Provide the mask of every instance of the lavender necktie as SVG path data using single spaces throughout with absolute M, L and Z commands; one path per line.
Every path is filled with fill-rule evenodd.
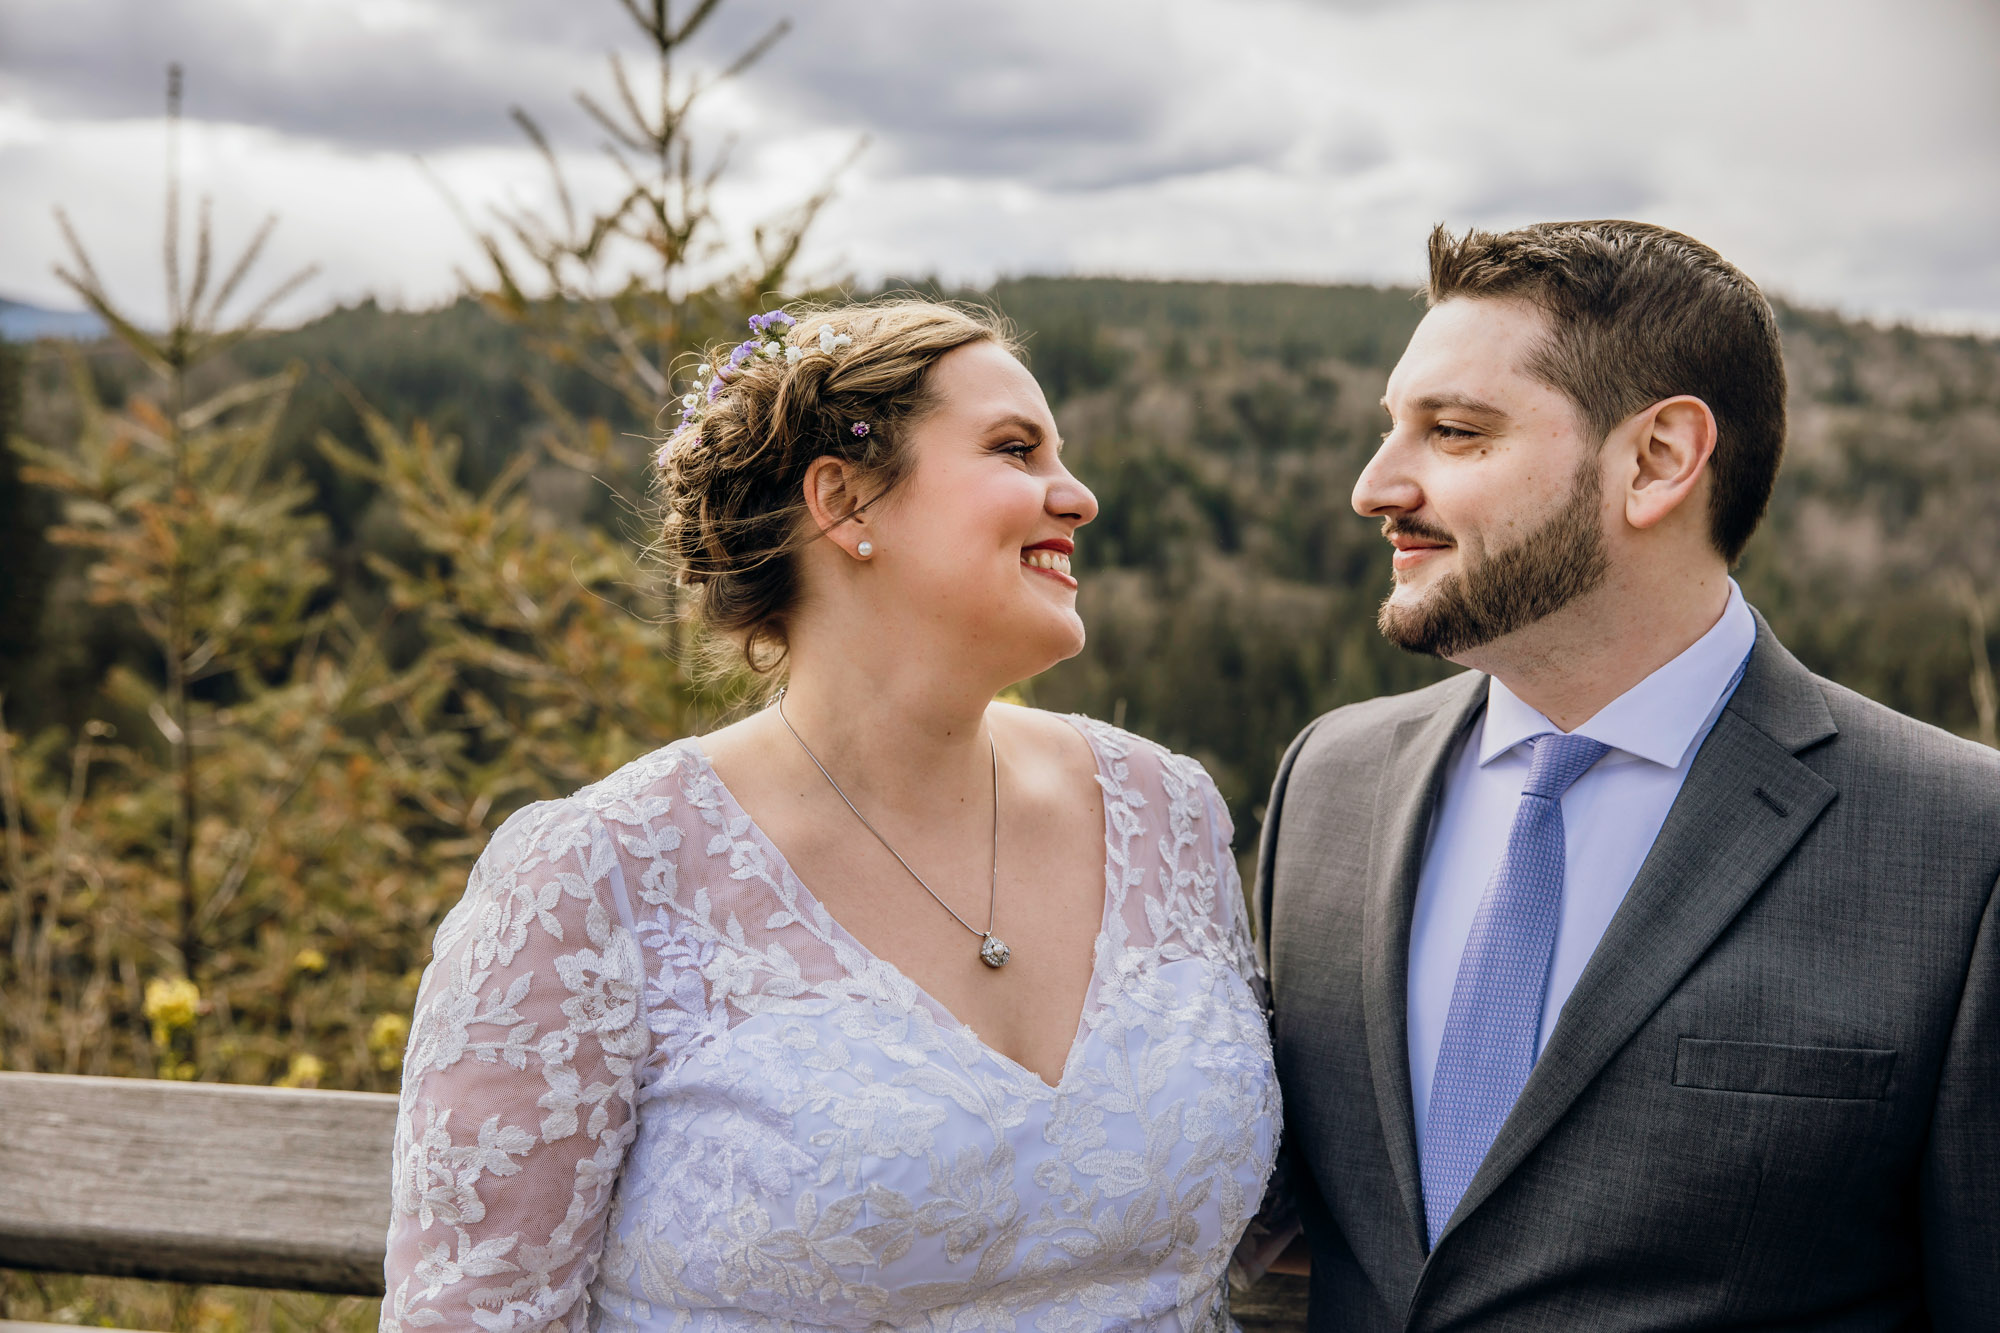
M 1603 743 L 1583 736 L 1547 733 L 1531 739 L 1535 751 L 1504 852 L 1478 908 L 1459 965 L 1434 1074 L 1421 1152 L 1421 1173 L 1429 1243 L 1434 1247 L 1519 1095 L 1533 1067 L 1561 907 L 1565 870 L 1565 834 L 1560 798 L 1610 748 Z

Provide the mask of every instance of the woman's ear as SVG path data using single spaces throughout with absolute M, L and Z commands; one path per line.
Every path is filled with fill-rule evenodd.
M 1718 431 L 1712 411 L 1702 399 L 1682 394 L 1655 403 L 1631 421 L 1633 458 L 1625 501 L 1626 520 L 1634 529 L 1651 529 L 1682 508 L 1698 488 L 1716 444 Z
M 831 456 L 820 456 L 809 465 L 802 484 L 803 498 L 813 522 L 825 538 L 857 559 L 866 559 L 873 555 L 873 545 L 868 541 L 867 514 L 855 492 L 855 473 L 850 464 Z

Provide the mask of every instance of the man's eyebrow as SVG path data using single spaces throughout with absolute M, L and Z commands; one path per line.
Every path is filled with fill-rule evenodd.
M 1463 394 L 1446 393 L 1426 395 L 1413 399 L 1411 405 L 1419 409 L 1432 412 L 1453 410 L 1502 419 L 1508 415 L 1504 410 L 1483 400 Z M 1385 411 L 1391 411 L 1385 395 L 1380 404 Z

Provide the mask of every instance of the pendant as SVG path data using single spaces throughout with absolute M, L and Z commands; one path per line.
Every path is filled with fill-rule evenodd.
M 1004 966 L 1009 960 L 1011 953 L 1009 946 L 992 934 L 987 932 L 982 938 L 980 949 L 980 959 L 985 965 L 996 970 Z

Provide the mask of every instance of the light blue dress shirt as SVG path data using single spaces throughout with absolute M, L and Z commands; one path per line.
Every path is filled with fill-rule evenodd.
M 1575 729 L 1612 747 L 1562 798 L 1566 848 L 1564 894 L 1537 1049 L 1545 1047 L 1567 998 L 1654 843 L 1705 737 L 1720 714 L 1755 640 L 1755 620 L 1733 579 L 1724 613 L 1702 638 Z M 1412 923 L 1407 990 L 1407 1038 L 1417 1141 L 1422 1144 L 1431 1087 L 1460 961 L 1479 902 L 1503 853 L 1531 761 L 1530 736 L 1561 730 L 1496 679 L 1490 681 L 1487 707 L 1453 752 L 1431 826 Z

